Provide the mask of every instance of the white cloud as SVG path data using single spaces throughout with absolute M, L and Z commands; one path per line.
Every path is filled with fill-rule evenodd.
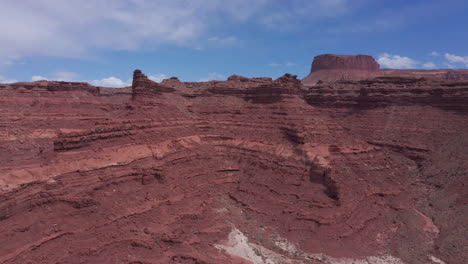
M 286 6 L 282 0 L 170 0 L 66 0 L 2 0 L 0 11 L 0 58 L 17 59 L 29 56 L 85 57 L 97 54 L 99 50 L 120 50 L 131 51 L 143 49 L 153 49 L 159 45 L 168 44 L 197 48 L 202 41 L 215 42 L 223 44 L 232 44 L 239 40 L 234 36 L 213 36 L 212 28 L 220 28 L 225 24 L 253 22 L 266 25 L 275 29 L 279 29 L 287 24 L 303 25 L 303 21 L 310 21 L 320 18 L 331 18 L 348 13 L 356 1 L 346 0 L 290 0 Z
M 429 54 L 432 56 L 436 56 L 434 57 L 440 56 L 440 53 L 439 53 L 435 51 L 434 51 Z
M 52 77 L 46 77 L 38 75 L 35 75 L 31 77 L 31 81 L 49 80 L 52 81 L 63 81 L 70 82 L 77 81 L 79 75 L 78 74 L 74 72 L 64 71 L 56 71 Z
M 14 79 L 9 79 L 0 75 L 0 83 L 4 83 L 6 84 L 10 83 L 14 83 L 18 81 Z
M 118 88 L 131 86 L 131 80 L 125 81 L 115 77 L 107 77 L 109 78 L 104 78 L 99 80 L 95 80 L 89 81 L 89 83 L 95 86 L 109 87 Z
M 416 66 L 420 63 L 408 57 L 403 57 L 399 55 L 393 55 L 386 53 L 383 54 L 378 57 L 378 62 L 383 68 L 402 69 L 409 69 L 416 68 Z
M 38 75 L 32 76 L 31 81 L 38 81 L 43 80 L 54 81 L 58 81 L 81 82 L 87 82 L 95 86 L 110 87 L 120 88 L 123 87 L 131 86 L 131 80 L 125 81 L 115 77 L 111 77 L 105 78 L 99 80 L 83 81 L 78 79 L 78 74 L 74 72 L 64 71 L 56 71 L 52 77 L 46 77 Z
M 438 66 L 434 63 L 432 62 L 428 62 L 422 65 L 424 66 L 421 66 L 425 69 L 434 69 Z
M 34 81 L 48 80 L 47 78 L 39 75 L 34 75 L 36 76 L 32 76 L 31 81 L 35 82 Z
M 241 22 L 245 21 L 271 2 L 271 0 L 236 0 L 229 1 L 217 0 L 171 0 L 96 0 L 83 2 L 82 0 L 2 0 L 0 11 L 0 58 L 16 59 L 27 56 L 43 56 L 80 57 L 92 55 L 94 51 L 102 49 L 115 50 L 135 50 L 143 48 L 150 49 L 162 44 L 172 44 L 186 46 L 195 46 L 200 37 L 206 34 L 213 23 L 229 23 L 229 21 Z M 229 36 L 224 38 L 214 37 L 213 41 L 230 42 L 236 41 L 235 37 Z
M 155 75 L 149 75 L 148 78 L 153 81 L 158 83 L 165 79 L 168 79 L 168 76 L 164 74 L 157 74 Z
M 465 67 L 468 67 L 468 56 L 465 56 L 465 57 L 452 54 L 447 53 L 446 52 L 445 57 L 451 64 L 464 64 Z
M 198 81 L 203 82 L 214 80 L 222 80 L 226 79 L 226 76 L 218 73 L 212 72 L 213 73 L 209 73 L 207 77 L 203 78 L 202 78 Z

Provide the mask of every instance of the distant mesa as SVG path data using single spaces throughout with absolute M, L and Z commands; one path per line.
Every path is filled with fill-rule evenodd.
M 445 69 L 435 70 L 428 70 L 410 69 L 406 70 L 396 69 L 380 69 L 380 66 L 372 56 L 364 55 L 346 55 L 324 54 L 315 57 L 312 64 L 311 73 L 301 81 L 303 85 L 308 86 L 322 85 L 324 83 L 332 83 L 338 81 L 358 81 L 367 79 L 371 79 L 379 77 L 392 77 L 415 78 L 434 79 L 456 81 L 464 81 L 468 80 L 468 70 L 449 70 Z
M 340 80 L 359 80 L 377 77 L 380 72 L 380 66 L 372 56 L 364 55 L 346 55 L 324 54 L 325 55 L 316 56 L 313 61 L 312 66 L 311 73 L 302 81 L 304 85 L 309 86 L 316 85 L 319 81 L 324 82 L 332 82 Z
M 366 71 L 375 72 L 380 70 L 380 66 L 375 60 L 372 56 L 364 55 L 358 55 L 354 56 L 350 55 L 343 55 L 323 54 L 325 55 L 316 56 L 313 61 L 312 66 L 311 72 L 317 72 L 323 70 L 359 70 Z

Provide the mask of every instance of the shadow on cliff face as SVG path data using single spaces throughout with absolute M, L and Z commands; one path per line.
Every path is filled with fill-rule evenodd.
M 295 153 L 303 158 L 305 164 L 308 169 L 309 177 L 310 182 L 317 184 L 323 185 L 325 189 L 324 193 L 330 198 L 338 203 L 339 203 L 339 194 L 338 187 L 336 183 L 331 176 L 331 170 L 320 165 L 318 159 L 310 160 L 304 152 L 302 146 L 305 142 L 303 138 L 299 134 L 297 130 L 293 128 L 282 127 L 280 128 L 282 132 L 284 137 L 293 145 Z
M 339 203 L 339 194 L 338 187 L 335 182 L 331 177 L 331 171 L 329 168 L 325 168 L 319 165 L 317 160 L 313 160 L 308 162 L 307 163 L 309 170 L 309 178 L 311 182 L 323 185 L 327 189 L 323 192 L 329 197 Z

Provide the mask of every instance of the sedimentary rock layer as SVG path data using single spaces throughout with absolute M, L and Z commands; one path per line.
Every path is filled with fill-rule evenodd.
M 384 263 L 462 263 L 467 257 L 467 191 L 468 171 L 467 82 L 437 81 L 409 78 L 379 78 L 371 81 L 339 82 L 307 88 L 292 74 L 275 80 L 234 76 L 223 82 L 186 83 L 173 79 L 157 84 L 147 79 L 141 71 L 136 71 L 132 88 L 110 90 L 79 83 L 47 82 L 22 83 L 0 86 L 0 263 Z

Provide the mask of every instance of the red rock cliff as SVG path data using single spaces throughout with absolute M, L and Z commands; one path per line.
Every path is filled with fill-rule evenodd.
M 394 77 L 327 83 L 304 89 L 296 76 L 287 74 L 277 80 L 232 76 L 226 81 L 183 83 L 173 79 L 156 84 L 136 70 L 132 89 L 118 89 L 114 92 L 80 83 L 46 82 L 0 85 L 0 263 L 11 264 L 38 263 L 127 263 L 202 264 L 289 263 L 293 264 L 370 263 L 426 264 L 431 263 L 466 263 L 468 249 L 467 238 L 468 126 L 468 82 Z M 190 94 L 180 91 L 185 85 Z
M 151 80 L 144 74 L 143 74 L 141 70 L 137 69 L 138 70 L 135 70 L 133 75 L 132 90 L 132 98 L 136 98 L 137 94 L 157 94 L 163 92 L 170 92 L 174 91 L 174 89 L 161 84 L 159 84 Z
M 320 81 L 327 81 L 327 82 L 339 80 L 360 80 L 378 76 L 380 69 L 380 65 L 375 61 L 373 57 L 365 55 L 358 55 L 354 56 L 348 55 L 342 55 L 326 54 L 324 55 L 316 56 L 312 64 L 311 74 L 302 81 L 306 85 L 314 85 Z
M 379 71 L 380 65 L 375 61 L 373 57 L 366 55 L 358 55 L 354 56 L 348 55 L 340 55 L 326 54 L 315 57 L 312 66 L 311 72 L 317 72 L 321 70 L 361 70 L 374 72 Z

